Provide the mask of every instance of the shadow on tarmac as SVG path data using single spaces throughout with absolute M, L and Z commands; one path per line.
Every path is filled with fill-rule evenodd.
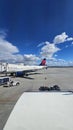
M 29 77 L 25 76 L 22 78 L 31 79 L 29 80 L 34 80 L 34 78 Z

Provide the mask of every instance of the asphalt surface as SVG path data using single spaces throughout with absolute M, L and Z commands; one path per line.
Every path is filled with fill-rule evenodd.
M 44 86 L 52 87 L 54 85 L 58 85 L 61 89 L 62 90 L 73 90 L 73 68 L 49 68 L 47 69 L 41 70 L 31 74 L 27 77 L 21 78 L 17 78 L 19 77 L 13 78 L 14 77 L 10 78 L 14 81 L 19 81 L 20 83 L 20 85 L 11 87 L 6 87 L 0 86 L 0 130 L 2 130 L 12 110 L 17 101 L 23 92 L 24 94 L 25 90 L 26 92 L 39 91 L 39 87 Z

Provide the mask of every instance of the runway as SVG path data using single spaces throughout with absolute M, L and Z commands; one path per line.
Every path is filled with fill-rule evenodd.
M 21 78 L 15 77 L 17 78 L 12 78 L 13 81 L 19 81 L 20 83 L 20 85 L 18 86 L 10 87 L 6 87 L 0 86 L 0 130 L 2 130 L 12 110 L 16 102 L 23 92 L 36 91 L 38 92 L 39 91 L 39 87 L 41 86 L 45 86 L 52 87 L 54 85 L 58 85 L 61 89 L 62 90 L 73 90 L 73 68 L 47 68 L 49 69 L 44 69 L 31 74 L 27 77 Z

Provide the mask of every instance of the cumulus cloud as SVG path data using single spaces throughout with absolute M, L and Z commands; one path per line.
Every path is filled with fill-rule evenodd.
M 63 43 L 70 41 L 72 42 L 73 40 L 73 38 L 68 36 L 66 33 L 67 32 L 64 32 L 59 35 L 55 36 L 55 37 L 52 43 L 51 43 L 48 41 L 43 42 L 38 45 L 37 47 L 41 47 L 40 50 L 40 56 L 39 54 L 40 59 L 47 58 L 49 65 L 60 65 L 58 66 L 62 65 L 66 65 L 65 66 L 70 64 L 70 62 L 68 62 L 63 59 L 57 59 L 58 55 L 58 52 L 61 51 L 62 51 L 63 47 L 61 50 L 60 46 L 57 45 Z M 39 60 L 37 59 L 39 58 L 34 55 L 30 54 L 31 55 L 24 55 L 24 59 L 27 64 L 28 64 L 28 61 L 31 65 L 32 63 L 35 64 L 35 61 Z M 65 43 L 65 48 L 68 48 L 69 46 L 70 45 L 66 45 Z
M 65 42 L 68 37 L 68 36 L 64 31 L 62 34 L 55 36 L 54 40 L 52 41 L 56 44 L 57 44 Z
M 3 62 L 22 62 L 24 59 L 22 55 L 18 54 L 19 53 L 19 49 L 11 43 L 5 39 L 6 37 L 6 33 L 3 32 L 5 31 L 0 31 L 0 61 Z
M 73 42 L 73 38 L 68 36 L 66 33 L 67 32 L 64 32 L 59 35 L 55 36 L 53 42 L 51 43 L 48 41 L 43 42 L 38 45 L 38 47 L 41 47 L 40 54 L 40 55 L 43 59 L 45 57 L 50 60 L 53 59 L 53 60 L 56 59 L 57 55 L 58 57 L 58 53 L 56 52 L 63 51 L 61 50 L 64 49 L 59 47 L 61 46 L 57 46 L 62 43 L 64 44 L 66 42 L 71 41 L 72 43 L 73 44 L 72 40 Z M 70 46 L 65 44 L 65 47 L 63 48 L 68 48 Z M 60 60 L 58 60 L 59 62 L 60 64 Z M 61 63 L 65 63 L 63 62 L 61 61 Z M 51 60 L 51 62 L 52 62 L 52 61 Z M 56 64 L 56 61 L 55 62 Z
M 52 59 L 54 60 L 49 60 L 48 62 L 48 66 L 73 66 L 73 61 L 67 61 L 63 59 Z
M 58 61 L 58 65 L 63 66 L 73 66 L 73 61 L 68 61 L 61 59 L 59 60 Z
M 56 45 L 52 43 L 49 43 L 48 41 L 45 43 L 43 43 L 47 45 L 45 45 L 41 48 L 41 52 L 40 53 L 43 59 L 45 57 L 48 59 L 52 59 L 53 58 L 53 54 L 60 50 L 60 48 L 56 47 Z
M 35 64 L 36 64 L 36 61 L 40 59 L 35 55 L 30 54 L 26 55 L 28 54 L 21 55 L 18 48 L 16 48 L 18 47 L 13 45 L 13 44 L 6 40 L 6 33 L 5 32 L 1 30 L 0 33 L 0 62 L 6 62 L 10 63 L 8 62 L 13 63 L 19 62 L 18 63 L 20 62 L 21 64 L 21 62 L 27 64 L 32 64 L 30 65 Z
M 4 53 L 8 52 L 13 54 L 14 53 L 18 53 L 19 51 L 17 47 L 13 45 L 11 45 L 13 44 L 9 42 L 4 39 L 5 38 L 0 37 L 0 52 Z
M 38 59 L 40 58 L 35 55 L 31 54 L 24 54 L 24 64 L 25 64 L 29 65 L 27 64 L 31 65 L 36 64 L 36 61 L 40 60 Z
M 73 38 L 71 37 L 66 39 L 68 40 L 66 41 L 73 41 Z
M 55 36 L 54 41 L 53 39 L 54 44 L 58 44 L 63 43 L 69 41 L 73 41 L 73 38 L 72 37 L 68 37 L 68 36 L 64 31 L 62 34 Z
M 52 43 L 51 43 L 48 41 L 43 42 L 38 45 L 37 47 L 40 47 L 40 51 L 39 56 L 38 58 L 36 55 L 31 54 L 27 54 L 21 55 L 19 50 L 18 47 L 13 45 L 13 44 L 6 40 L 6 32 L 2 31 L 0 31 L 0 61 L 5 62 L 14 62 L 12 63 L 21 62 L 19 63 L 24 62 L 22 63 L 32 65 L 37 63 L 37 61 L 41 60 L 43 58 L 47 58 L 48 60 L 49 65 L 63 65 L 61 64 L 65 65 L 70 64 L 72 65 L 73 62 L 68 62 L 70 63 L 63 61 L 65 60 L 57 59 L 58 53 L 60 51 L 62 51 L 62 49 L 57 45 L 68 41 L 73 41 L 73 40 L 73 38 L 68 36 L 64 31 L 62 34 L 55 36 L 55 37 Z M 69 47 L 67 46 L 70 46 L 65 44 L 65 48 Z M 73 42 L 72 43 L 71 45 L 73 45 Z
M 0 62 L 6 62 L 10 63 L 23 62 L 24 61 L 24 57 L 22 55 L 18 54 L 15 55 L 10 53 L 0 53 Z

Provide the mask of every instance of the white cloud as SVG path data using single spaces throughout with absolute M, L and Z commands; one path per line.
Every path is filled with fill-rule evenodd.
M 28 55 L 24 54 L 24 56 L 20 54 L 19 53 L 19 49 L 11 43 L 5 39 L 6 37 L 6 33 L 3 32 L 5 31 L 0 31 L 0 61 L 3 62 L 12 62 L 10 63 L 22 62 L 26 64 L 32 64 L 30 65 L 35 64 L 36 64 L 36 61 L 40 59 L 35 55 L 29 54 Z
M 39 57 L 35 56 L 37 55 L 29 54 L 24 54 L 24 63 L 27 64 L 31 65 L 36 64 L 36 61 L 39 60 Z
M 63 59 L 52 59 L 54 60 L 49 60 L 48 62 L 48 66 L 73 66 L 73 61 L 66 61 Z
M 4 30 L 0 29 L 0 39 L 1 37 L 4 38 L 7 36 L 7 30 Z
M 53 39 L 54 44 L 58 44 L 63 43 L 69 41 L 73 41 L 73 38 L 72 37 L 68 37 L 68 36 L 64 31 L 62 34 L 55 36 L 54 41 Z
M 52 41 L 56 44 L 57 44 L 65 42 L 68 37 L 68 36 L 64 31 L 62 34 L 55 36 L 54 40 Z
M 66 39 L 68 40 L 66 41 L 73 41 L 73 38 L 71 37 Z
M 43 59 L 45 56 L 46 58 L 51 59 L 53 58 L 53 54 L 60 50 L 57 46 L 56 48 L 56 45 L 52 43 L 46 42 L 46 46 L 45 44 L 41 49 L 41 52 L 40 53 Z
M 11 43 L 9 42 L 5 39 L 6 33 L 5 33 L 2 31 L 0 31 L 0 61 L 5 62 L 23 62 L 24 60 L 23 56 L 19 54 L 18 55 L 19 49 Z
M 68 64 L 69 66 L 73 66 L 73 61 L 69 61 Z
M 58 47 L 58 44 L 63 43 L 67 41 L 73 41 L 73 40 L 73 38 L 68 36 L 64 31 L 62 34 L 55 36 L 54 41 L 53 39 L 53 43 L 51 43 L 47 41 L 41 43 L 36 47 L 41 47 L 39 57 L 35 56 L 37 55 L 30 54 L 26 54 L 22 55 L 18 53 L 20 53 L 18 48 L 8 41 L 6 39 L 6 33 L 4 31 L 0 31 L 0 61 L 11 62 L 15 63 L 16 62 L 22 62 L 26 64 L 32 65 L 37 63 L 37 61 L 43 58 L 47 58 L 49 61 L 48 60 L 50 66 L 51 65 L 67 65 L 71 64 L 72 66 L 73 62 L 67 62 L 61 59 L 57 59 L 58 53 L 56 52 L 61 51 L 63 50 L 59 48 L 61 47 Z M 65 47 L 68 47 L 69 45 L 65 45 Z M 73 45 L 73 42 L 72 43 L 71 45 Z
M 64 32 L 59 35 L 55 36 L 54 41 L 53 39 L 53 43 L 47 42 L 49 41 L 42 42 L 42 43 L 38 45 L 38 47 L 42 46 L 40 51 L 40 55 L 43 59 L 44 57 L 50 60 L 53 59 L 53 60 L 56 59 L 57 55 L 58 57 L 58 53 L 56 52 L 61 51 L 62 51 L 63 47 L 62 49 L 59 48 L 61 47 L 57 45 L 63 43 L 70 41 L 73 41 L 73 38 L 68 36 L 66 33 L 67 32 Z M 65 47 L 63 48 L 67 48 L 70 46 L 65 44 Z M 73 42 L 72 43 L 73 45 Z M 56 53 L 57 53 L 57 54 L 56 55 Z M 59 61 L 60 63 L 60 60 Z M 55 60 L 55 62 L 56 62 L 56 61 Z M 62 63 L 62 62 L 61 61 L 61 63 Z
M 43 42 L 37 45 L 39 46 L 36 47 L 40 47 L 44 45 L 44 42 Z
M 0 62 L 8 62 L 12 63 L 19 62 L 24 62 L 24 57 L 23 56 L 19 54 L 15 54 L 15 55 L 8 52 L 9 53 L 5 52 L 7 53 L 0 53 Z
M 0 37 L 0 52 L 4 53 L 8 52 L 6 53 L 10 52 L 8 53 L 18 53 L 19 51 L 17 47 L 13 45 L 11 45 L 13 44 L 9 42 L 2 37 Z

